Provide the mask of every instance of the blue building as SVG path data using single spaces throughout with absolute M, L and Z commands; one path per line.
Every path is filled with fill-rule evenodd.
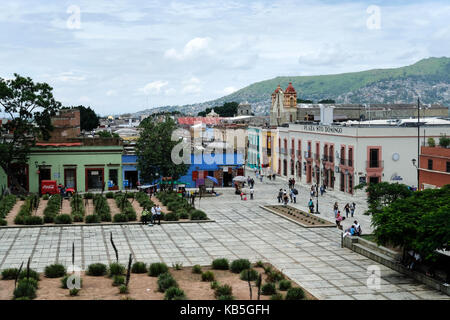
M 124 187 L 132 188 L 136 188 L 138 184 L 138 181 L 140 181 L 140 174 L 137 168 L 137 156 L 135 155 L 122 155 L 122 173 L 123 177 Z
M 191 188 L 198 187 L 204 185 L 211 188 L 213 186 L 213 182 L 207 179 L 206 176 L 211 176 L 217 179 L 218 185 L 214 184 L 215 187 L 232 187 L 232 180 L 235 176 L 244 175 L 244 159 L 243 154 L 234 152 L 234 154 L 224 153 L 211 164 L 208 163 L 209 159 L 203 156 L 203 154 L 196 155 L 192 154 L 191 157 L 191 164 L 186 175 L 182 176 L 179 181 L 186 184 L 186 187 Z M 215 153 L 210 155 L 214 157 Z

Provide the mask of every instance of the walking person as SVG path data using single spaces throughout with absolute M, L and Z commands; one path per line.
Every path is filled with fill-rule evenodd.
M 347 203 L 344 208 L 344 209 L 346 213 L 346 217 L 347 219 L 350 212 L 350 207 L 349 203 Z
M 260 175 L 260 181 L 262 184 L 263 180 L 263 176 L 264 176 L 262 172 Z
M 310 208 L 310 213 L 314 213 L 314 204 L 312 200 L 312 198 L 310 198 L 310 200 L 308 204 L 309 210 Z
M 283 200 L 285 207 L 288 203 L 289 199 L 287 195 L 286 190 L 284 190 L 283 195 Z
M 351 217 L 355 216 L 354 215 L 355 210 L 356 206 L 356 205 L 353 201 L 352 204 L 350 206 Z
M 322 197 L 325 191 L 324 185 L 321 185 L 320 190 L 321 195 Z
M 255 199 L 253 198 L 254 194 L 254 190 L 252 187 L 250 190 L 250 200 L 251 200 Z
M 342 217 L 340 211 L 338 211 L 336 218 L 336 224 L 338 229 L 342 230 L 343 227 L 342 226 L 340 223 L 341 223 L 341 221 L 345 220 L 345 217 Z
M 296 179 L 292 178 L 292 188 L 296 187 L 295 186 L 295 180 Z
M 291 188 L 289 189 L 290 191 L 289 192 L 290 202 L 293 203 L 293 192 Z
M 160 223 L 161 217 L 161 209 L 159 205 L 157 205 L 155 210 L 156 212 L 156 217 L 158 220 L 158 225 L 162 224 Z
M 153 205 L 152 209 L 151 210 L 151 224 L 153 225 L 155 220 L 157 217 L 156 209 L 156 205 Z
M 274 174 L 273 173 L 272 177 L 275 182 L 275 179 L 276 175 Z
M 334 214 L 336 219 L 337 216 L 338 210 L 338 204 L 339 203 L 335 202 L 333 208 Z
M 283 192 L 281 188 L 278 193 L 277 200 L 278 198 L 278 203 L 281 203 L 283 195 Z
M 291 191 L 291 198 L 293 199 L 293 203 L 296 203 L 296 189 L 292 188 Z

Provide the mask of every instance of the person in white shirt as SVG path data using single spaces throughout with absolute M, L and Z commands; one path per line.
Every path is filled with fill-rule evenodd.
M 156 218 L 158 219 L 158 223 L 160 226 L 161 213 L 161 209 L 158 204 L 155 209 L 156 213 Z
M 152 214 L 151 222 L 153 225 L 156 218 L 157 214 L 156 210 L 156 206 L 154 205 L 151 210 L 151 216 Z
M 254 189 L 252 187 L 250 190 L 250 200 L 253 200 L 254 193 Z

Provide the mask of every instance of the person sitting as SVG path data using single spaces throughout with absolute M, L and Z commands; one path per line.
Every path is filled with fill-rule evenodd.
M 353 224 L 350 228 L 346 229 L 344 234 L 343 237 L 350 235 L 350 236 L 354 236 L 356 232 L 354 227 Z
M 355 230 L 355 235 L 357 236 L 361 236 L 362 232 L 360 224 L 355 220 L 352 226 Z

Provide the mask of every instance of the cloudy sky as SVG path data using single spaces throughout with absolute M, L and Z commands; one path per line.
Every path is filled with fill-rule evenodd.
M 255 82 L 279 76 L 325 74 L 404 66 L 428 57 L 450 56 L 450 4 L 449 0 L 433 1 L 339 1 L 335 0 L 309 1 L 244 0 L 196 1 L 109 0 L 105 1 L 81 0 L 60 1 L 40 0 L 1 0 L 0 5 L 0 77 L 11 78 L 15 72 L 32 78 L 36 81 L 49 83 L 53 87 L 56 98 L 66 105 L 89 105 L 102 115 L 131 112 L 153 107 L 201 102 L 221 97 Z

